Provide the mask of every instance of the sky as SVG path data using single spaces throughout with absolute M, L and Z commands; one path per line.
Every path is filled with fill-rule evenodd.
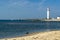
M 49 8 L 50 8 L 50 17 L 55 18 L 59 16 L 60 16 L 60 0 L 0 0 L 0 19 L 30 19 L 34 18 L 32 19 L 38 18 L 36 19 L 41 18 L 46 18 L 46 9 Z

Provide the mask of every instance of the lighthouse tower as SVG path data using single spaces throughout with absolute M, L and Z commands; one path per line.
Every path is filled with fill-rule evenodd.
M 49 19 L 50 15 L 49 17 L 50 11 L 50 10 L 51 9 L 47 8 L 47 19 Z

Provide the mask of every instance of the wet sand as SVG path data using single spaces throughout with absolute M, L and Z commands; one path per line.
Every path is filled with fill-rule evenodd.
M 26 36 L 12 38 L 8 38 L 0 39 L 1 40 L 60 40 L 60 31 L 48 31 L 46 32 L 41 32 L 29 34 L 24 35 Z

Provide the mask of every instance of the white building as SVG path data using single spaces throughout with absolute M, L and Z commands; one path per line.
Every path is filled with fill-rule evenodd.
M 57 17 L 57 19 L 60 19 L 60 17 Z
M 47 8 L 47 19 L 49 19 L 50 15 L 49 17 L 50 11 L 50 10 L 51 9 Z

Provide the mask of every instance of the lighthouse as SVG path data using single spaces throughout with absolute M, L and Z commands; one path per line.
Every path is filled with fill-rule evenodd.
M 49 19 L 50 15 L 49 17 L 50 11 L 50 10 L 51 9 L 47 8 L 47 19 Z

